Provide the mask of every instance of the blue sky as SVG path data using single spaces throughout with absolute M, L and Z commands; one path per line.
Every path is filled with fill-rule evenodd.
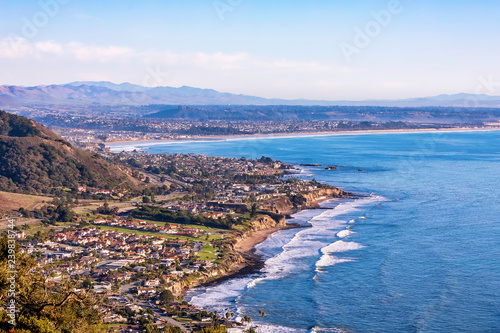
M 340 100 L 345 99 L 355 100 L 416 97 L 458 92 L 500 94 L 500 67 L 498 63 L 500 48 L 497 35 L 500 30 L 500 2 L 491 0 L 474 1 L 454 0 L 431 1 L 427 0 L 301 0 L 176 0 L 112 1 L 76 0 L 19 0 L 2 4 L 0 15 L 0 84 L 34 85 L 86 80 L 105 80 L 118 83 L 125 82 L 151 86 L 192 86 L 267 97 Z M 484 77 L 495 84 L 484 85 Z

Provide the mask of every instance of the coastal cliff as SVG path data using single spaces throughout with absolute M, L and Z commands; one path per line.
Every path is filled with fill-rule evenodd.
M 206 284 L 215 283 L 224 279 L 227 279 L 237 274 L 241 274 L 262 267 L 262 262 L 260 258 L 251 251 L 255 245 L 263 241 L 272 233 L 282 229 L 297 227 L 286 224 L 286 216 L 302 209 L 317 208 L 320 201 L 335 198 L 351 198 L 355 195 L 334 187 L 324 187 L 295 195 L 290 195 L 281 197 L 264 202 L 259 205 L 259 213 L 253 220 L 248 222 L 245 229 L 234 235 L 231 242 L 226 243 L 226 249 L 224 259 L 221 263 L 196 277 L 176 283 L 171 287 L 173 294 L 181 294 L 189 288 Z
M 174 282 L 169 284 L 167 288 L 171 290 L 174 295 L 183 295 L 188 289 L 207 284 L 215 283 L 215 282 L 229 277 L 247 266 L 250 262 L 243 255 L 231 249 L 226 255 L 222 263 L 209 269 L 204 272 L 200 272 L 196 275 L 192 275 L 179 281 Z
M 254 246 L 267 238 L 268 235 L 276 231 L 287 227 L 285 216 L 268 212 L 264 212 L 248 223 L 248 229 L 235 235 L 231 242 L 228 241 L 224 259 L 219 265 L 210 269 L 196 277 L 178 282 L 173 283 L 170 287 L 171 291 L 177 295 L 183 294 L 187 289 L 206 284 L 211 284 L 231 277 L 236 274 L 243 274 L 251 271 L 261 266 L 262 263 L 259 257 L 250 251 Z
M 260 215 L 254 220 L 250 222 L 250 231 L 248 232 L 253 232 L 272 228 L 281 227 L 286 227 L 286 217 L 283 215 L 266 212 Z
M 299 210 L 306 209 L 317 208 L 319 207 L 318 203 L 323 200 L 338 198 L 351 198 L 355 196 L 353 194 L 334 187 L 325 187 L 303 193 L 293 195 L 283 196 L 276 199 L 270 200 L 260 204 L 258 208 L 278 214 L 289 215 Z

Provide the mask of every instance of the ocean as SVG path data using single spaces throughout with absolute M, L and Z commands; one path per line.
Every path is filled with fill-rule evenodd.
M 260 332 L 500 332 L 500 131 L 469 132 L 384 133 L 317 136 L 262 137 L 207 141 L 120 144 L 113 145 L 113 151 L 138 148 L 151 153 L 191 153 L 215 156 L 258 158 L 264 155 L 295 165 L 317 163 L 322 167 L 301 167 L 300 176 L 306 179 L 315 179 L 361 195 L 360 199 L 323 202 L 324 209 L 303 211 L 294 215 L 291 221 L 310 227 L 276 232 L 255 249 L 265 260 L 265 266 L 260 273 L 227 281 L 215 286 L 193 290 L 186 296 L 196 305 L 221 312 L 234 312 L 239 316 L 250 316 Z M 329 165 L 339 165 L 338 171 L 324 169 Z M 259 309 L 266 313 L 265 317 L 259 316 Z

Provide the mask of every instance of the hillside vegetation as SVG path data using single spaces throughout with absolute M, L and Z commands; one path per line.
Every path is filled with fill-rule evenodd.
M 96 187 L 110 189 L 117 187 L 129 188 L 134 187 L 132 180 L 119 169 L 102 158 L 98 155 L 76 148 L 56 134 L 34 121 L 27 118 L 0 111 L 0 191 L 17 192 L 32 194 L 49 193 L 51 188 L 63 187 L 72 188 L 80 186 Z

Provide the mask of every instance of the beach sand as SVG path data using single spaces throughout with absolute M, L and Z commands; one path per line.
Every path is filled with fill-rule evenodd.
M 278 231 L 296 228 L 302 228 L 302 226 L 291 224 L 283 227 L 278 227 L 266 229 L 254 232 L 253 234 L 236 243 L 235 250 L 245 258 L 246 262 L 233 265 L 223 276 L 195 286 L 214 286 L 228 280 L 256 273 L 264 267 L 264 262 L 260 256 L 255 253 L 255 246 L 263 242 L 272 234 Z
M 256 245 L 261 243 L 265 241 L 271 234 L 280 230 L 289 229 L 288 225 L 287 227 L 279 227 L 271 228 L 254 232 L 253 234 L 239 242 L 235 246 L 236 250 L 241 253 L 245 253 L 252 252 L 255 248 Z
M 280 133 L 258 134 L 232 135 L 197 136 L 188 138 L 164 139 L 155 140 L 153 139 L 125 140 L 120 140 L 106 141 L 105 144 L 110 145 L 130 143 L 142 144 L 147 143 L 170 142 L 183 142 L 209 140 L 217 141 L 231 139 L 256 139 L 261 138 L 263 139 L 276 137 L 277 138 L 286 137 L 309 136 L 347 135 L 388 133 L 386 134 L 395 133 L 434 132 L 473 131 L 483 131 L 500 130 L 500 127 L 493 126 L 491 127 L 472 128 L 466 127 L 445 128 L 435 129 L 402 129 L 380 130 L 354 130 L 350 131 L 346 130 L 322 132 L 300 132 Z

